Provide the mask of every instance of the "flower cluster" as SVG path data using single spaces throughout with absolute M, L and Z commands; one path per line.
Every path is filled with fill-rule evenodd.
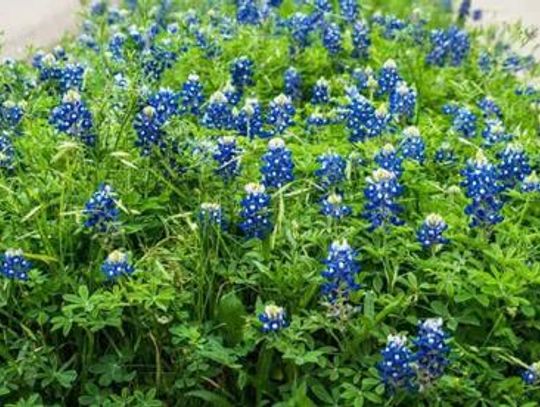
M 119 250 L 115 250 L 109 254 L 107 258 L 101 267 L 101 271 L 107 279 L 112 280 L 124 275 L 131 275 L 134 271 L 134 267 L 130 263 L 127 254 Z
M 378 151 L 374 158 L 375 163 L 376 163 L 383 169 L 393 173 L 398 177 L 400 177 L 403 171 L 402 166 L 402 158 L 398 156 L 396 149 L 390 144 L 386 144 Z
M 120 214 L 117 203 L 117 195 L 111 186 L 107 184 L 101 184 L 98 189 L 86 203 L 82 212 L 86 219 L 84 223 L 85 227 L 93 229 L 99 232 L 106 232 L 115 228 L 119 220 L 119 214 Z
M 414 341 L 417 351 L 414 358 L 417 365 L 417 371 L 420 391 L 432 385 L 434 381 L 441 377 L 450 362 L 448 357 L 450 352 L 450 348 L 447 344 L 448 335 L 444 331 L 442 327 L 443 323 L 442 318 L 434 318 L 425 320 L 419 324 L 418 335 Z
M 24 255 L 23 251 L 20 249 L 7 249 L 3 255 L 1 261 L 1 267 L 0 272 L 4 277 L 15 280 L 19 280 L 24 281 L 28 279 L 28 274 L 32 267 L 32 263 L 27 260 Z
M 414 382 L 415 374 L 413 367 L 414 355 L 407 345 L 407 337 L 403 335 L 388 335 L 386 347 L 381 352 L 382 360 L 378 365 L 379 375 L 388 392 L 393 393 L 399 389 L 413 390 L 415 386 Z
M 394 90 L 391 91 L 390 96 L 390 113 L 394 115 L 409 118 L 413 117 L 416 106 L 417 97 L 417 93 L 413 88 L 408 87 L 406 83 L 402 81 L 398 83 Z
M 438 214 L 432 213 L 426 217 L 420 228 L 417 233 L 417 238 L 420 243 L 426 248 L 442 244 L 446 244 L 450 241 L 442 235 L 448 228 L 448 226 L 442 217 Z
M 321 292 L 327 302 L 333 303 L 339 298 L 348 297 L 351 292 L 355 292 L 359 290 L 360 286 L 357 281 L 357 277 L 360 270 L 360 266 L 356 259 L 357 253 L 349 244 L 346 240 L 341 241 L 335 241 L 330 245 L 327 257 L 324 262 L 326 266 L 321 275 L 326 279 L 321 288 Z
M 524 383 L 531 386 L 537 384 L 540 378 L 540 362 L 532 365 L 527 368 L 527 369 L 523 371 L 521 376 Z
M 522 187 L 522 191 L 527 193 L 540 192 L 540 179 L 536 173 L 534 172 L 533 172 L 523 180 Z
M 455 132 L 459 135 L 464 137 L 471 138 L 476 135 L 476 131 L 477 119 L 476 115 L 467 108 L 463 107 L 464 108 L 458 108 L 453 115 L 453 122 L 452 127 Z
M 330 100 L 330 88 L 329 84 L 327 80 L 321 77 L 316 83 L 313 88 L 312 92 L 312 96 L 311 103 L 314 104 L 327 104 Z
M 287 315 L 284 308 L 272 304 L 265 306 L 264 311 L 258 315 L 259 320 L 262 324 L 261 330 L 265 333 L 272 332 L 276 332 L 288 326 Z
M 24 111 L 23 104 L 19 103 L 15 103 L 9 100 L 2 103 L 0 107 L 0 125 L 6 128 L 15 129 L 21 122 L 24 115 Z
M 486 146 L 491 146 L 495 144 L 508 141 L 512 138 L 511 134 L 507 133 L 504 125 L 501 120 L 496 118 L 492 119 L 487 119 L 485 122 L 485 127 L 482 132 L 482 136 L 484 140 Z
M 502 116 L 502 111 L 501 109 L 495 101 L 495 100 L 490 97 L 487 96 L 483 98 L 478 102 L 478 106 L 482 111 L 485 117 L 493 117 L 501 118 Z
M 403 81 L 397 69 L 397 65 L 394 60 L 390 59 L 385 62 L 383 66 L 380 70 L 378 74 L 377 80 L 378 86 L 377 94 L 379 95 L 390 94 L 394 91 L 398 84 Z
M 350 206 L 343 204 L 343 195 L 339 193 L 332 193 L 322 199 L 321 204 L 321 213 L 326 216 L 336 219 L 341 219 L 351 214 L 352 210 Z
M 359 12 L 358 4 L 357 0 L 339 0 L 340 12 L 344 19 L 350 23 L 356 20 L 358 16 Z
M 404 138 L 400 144 L 399 149 L 403 157 L 409 159 L 414 160 L 421 164 L 423 164 L 425 160 L 425 143 L 419 132 L 418 128 L 414 127 L 407 127 L 403 132 Z
M 204 113 L 201 123 L 205 128 L 220 130 L 231 129 L 234 123 L 234 119 L 228 98 L 223 93 L 217 90 L 211 97 Z
M 292 99 L 299 99 L 301 96 L 301 79 L 300 75 L 297 70 L 293 67 L 289 67 L 284 74 L 284 94 Z
M 236 139 L 231 136 L 220 137 L 218 141 L 216 150 L 213 157 L 218 166 L 215 171 L 226 181 L 231 180 L 239 174 L 240 166 L 240 156 L 241 150 L 237 145 Z
M 474 160 L 469 160 L 466 167 L 462 172 L 464 179 L 461 185 L 466 188 L 466 195 L 473 201 L 465 208 L 465 213 L 472 217 L 471 223 L 471 227 L 486 226 L 497 224 L 503 220 L 500 210 L 503 205 L 500 197 L 500 193 L 502 188 L 499 181 L 499 175 L 495 166 L 489 162 L 483 153 L 480 150 Z
M 456 161 L 456 156 L 454 151 L 449 143 L 442 143 L 440 147 L 436 150 L 435 157 L 435 162 L 444 164 L 453 163 Z
M 296 111 L 290 98 L 284 94 L 280 94 L 270 102 L 268 115 L 265 122 L 274 128 L 274 134 L 282 134 L 286 129 L 294 124 L 294 116 Z
M 236 129 L 240 135 L 249 137 L 251 140 L 255 137 L 266 137 L 267 134 L 263 128 L 263 116 L 261 104 L 256 98 L 248 98 L 243 106 L 235 117 L 235 123 Z
M 336 153 L 328 153 L 317 157 L 317 161 L 319 164 L 319 168 L 315 171 L 315 175 L 319 178 L 319 182 L 322 187 L 327 189 L 333 186 L 335 186 L 342 182 L 345 178 L 346 161 L 342 156 Z
M 15 156 L 15 150 L 13 144 L 9 135 L 4 132 L 0 132 L 0 169 L 9 171 L 13 170 L 14 166 Z
M 232 79 L 232 84 L 239 89 L 243 89 L 243 87 L 253 85 L 254 82 L 253 77 L 253 61 L 244 55 L 233 60 L 230 70 L 231 75 Z
M 443 66 L 449 61 L 452 66 L 460 66 L 468 55 L 470 50 L 470 42 L 469 33 L 454 26 L 446 30 L 442 29 L 437 29 L 431 32 L 431 50 L 426 59 L 428 64 L 439 66 Z
M 268 150 L 262 157 L 263 164 L 261 170 L 264 185 L 268 188 L 280 188 L 294 179 L 293 171 L 294 167 L 291 151 L 285 146 L 285 142 L 280 138 L 272 138 L 268 144 Z
M 82 101 L 79 93 L 74 90 L 69 90 L 64 96 L 61 104 L 53 109 L 49 121 L 58 131 L 68 134 L 72 137 L 80 140 L 85 144 L 90 146 L 94 145 L 96 141 L 96 137 L 93 131 L 93 122 L 92 115 L 86 104 Z
M 504 189 L 510 189 L 515 188 L 517 184 L 525 179 L 532 171 L 531 167 L 529 163 L 529 159 L 521 145 L 517 144 L 508 144 L 504 150 L 499 155 L 500 162 L 498 168 L 499 178 Z
M 381 168 L 374 171 L 371 177 L 367 177 L 367 185 L 364 191 L 364 195 L 366 199 L 363 216 L 366 219 L 371 223 L 371 230 L 390 224 L 400 225 L 404 222 L 397 215 L 402 211 L 402 207 L 395 200 L 402 194 L 403 189 L 394 173 Z
M 342 36 L 339 25 L 335 23 L 326 23 L 323 28 L 322 35 L 322 41 L 324 46 L 331 55 L 338 54 L 342 49 Z
M 179 97 L 180 101 L 180 110 L 184 113 L 189 113 L 193 115 L 198 116 L 201 111 L 201 107 L 205 100 L 203 92 L 203 88 L 200 82 L 199 76 L 195 74 L 190 74 L 186 82 L 182 86 Z
M 245 186 L 246 196 L 242 199 L 241 204 L 242 208 L 240 214 L 242 220 L 239 226 L 247 238 L 255 238 L 264 239 L 270 232 L 272 228 L 270 205 L 270 196 L 265 192 L 265 188 L 262 184 L 250 183 Z
M 369 56 L 371 44 L 371 40 L 369 28 L 366 24 L 358 20 L 353 26 L 352 34 L 353 52 L 353 57 L 358 58 L 367 59 Z

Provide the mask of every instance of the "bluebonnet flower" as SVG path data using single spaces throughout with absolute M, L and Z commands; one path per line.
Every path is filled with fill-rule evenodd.
M 446 244 L 450 241 L 443 236 L 443 234 L 448 228 L 448 226 L 442 217 L 438 214 L 432 213 L 426 217 L 420 228 L 417 233 L 417 240 L 426 248 L 441 244 Z
M 293 99 L 299 99 L 301 96 L 301 79 L 300 75 L 297 70 L 293 67 L 289 67 L 284 74 L 284 94 Z
M 396 62 L 391 59 L 385 62 L 383 66 L 380 70 L 377 77 L 378 85 L 378 89 L 377 94 L 380 96 L 386 94 L 391 94 L 396 87 L 398 83 L 402 81 L 401 77 L 398 72 Z
M 60 89 L 62 92 L 66 92 L 71 89 L 79 90 L 79 92 L 82 88 L 85 71 L 85 69 L 82 65 L 77 63 L 78 64 L 68 64 L 63 68 L 59 70 L 58 79 Z
M 276 332 L 288 326 L 287 315 L 283 307 L 280 307 L 272 304 L 265 306 L 264 311 L 259 314 L 258 318 L 262 325 L 261 330 L 265 333 L 272 332 Z
M 243 95 L 243 90 L 240 88 L 235 87 L 231 82 L 227 82 L 227 84 L 223 87 L 222 92 L 225 97 L 226 97 L 227 101 L 230 105 L 235 106 L 239 103 Z
M 385 132 L 385 131 L 390 130 L 389 125 L 392 118 L 387 109 L 386 105 L 383 104 L 377 108 L 372 116 L 368 118 L 367 122 L 364 125 L 364 130 L 365 136 L 371 138 L 379 136 Z
M 470 40 L 469 35 L 465 30 L 461 30 L 457 27 L 453 26 L 446 30 L 437 29 L 431 32 L 431 49 L 426 59 L 428 64 L 439 66 L 443 66 L 448 62 L 454 66 L 460 66 L 468 55 L 470 50 Z
M 403 189 L 394 173 L 381 168 L 374 171 L 371 177 L 367 177 L 367 185 L 364 191 L 366 202 L 364 209 L 363 217 L 371 223 L 371 230 L 390 224 L 401 225 L 403 222 L 399 219 L 398 214 L 402 211 L 402 207 L 395 200 L 402 194 Z
M 320 127 L 324 126 L 330 123 L 330 120 L 318 112 L 313 112 L 315 113 L 310 114 L 306 120 L 306 124 L 309 129 Z
M 202 118 L 202 125 L 210 129 L 224 130 L 225 129 L 231 129 L 234 121 L 231 108 L 225 95 L 222 92 L 218 91 L 212 95 Z
M 260 102 L 256 99 L 251 98 L 246 100 L 244 105 L 237 114 L 235 118 L 236 129 L 240 135 L 246 136 L 252 139 L 257 136 L 264 137 L 267 135 L 263 129 L 263 121 L 262 108 Z
M 329 103 L 330 99 L 330 86 L 328 81 L 324 78 L 320 78 L 313 87 L 311 103 L 314 104 L 325 104 Z
M 224 218 L 223 211 L 221 205 L 214 203 L 209 203 L 207 202 L 200 205 L 198 217 L 201 224 L 205 226 L 212 225 L 216 226 L 221 229 L 226 229 L 226 222 Z
M 184 113 L 189 113 L 197 116 L 200 114 L 200 110 L 205 100 L 203 92 L 203 88 L 198 75 L 194 74 L 189 74 L 187 81 L 183 84 L 179 95 L 180 101 L 180 110 Z
M 340 12 L 342 16 L 346 21 L 350 23 L 356 20 L 359 13 L 359 9 L 358 5 L 357 0 L 339 0 Z
M 24 111 L 23 104 L 19 103 L 18 104 L 7 99 L 0 107 L 0 124 L 6 127 L 14 129 L 19 125 L 24 115 Z
M 539 381 L 540 375 L 540 362 L 539 362 L 530 366 L 525 370 L 523 371 L 521 375 L 522 379 L 525 384 L 530 386 L 535 385 Z
M 356 58 L 361 58 L 365 59 L 369 57 L 369 53 L 371 44 L 371 40 L 369 28 L 366 24 L 358 20 L 353 26 L 352 32 L 351 34 L 353 46 L 353 51 L 352 55 Z
M 419 132 L 418 128 L 414 127 L 408 127 L 403 131 L 404 138 L 400 145 L 399 149 L 403 157 L 414 160 L 421 164 L 423 164 L 425 160 L 425 143 Z
M 1 266 L 0 273 L 5 277 L 11 279 L 24 281 L 28 279 L 28 274 L 32 267 L 32 263 L 27 260 L 24 255 L 23 251 L 20 249 L 7 249 L 3 255 L 1 261 Z
M 505 126 L 501 120 L 497 119 L 487 119 L 485 122 L 485 127 L 482 132 L 482 137 L 483 135 L 485 145 L 490 146 L 501 142 L 505 142 L 511 139 L 512 135 L 506 132 Z
M 406 82 L 400 81 L 397 85 L 390 93 L 390 113 L 397 116 L 401 116 L 411 118 L 414 114 L 417 98 L 417 92 L 413 89 L 407 86 Z
M 443 105 L 442 109 L 441 109 L 443 114 L 451 116 L 455 116 L 457 113 L 459 109 L 459 107 L 454 103 L 447 103 Z
M 478 66 L 483 73 L 487 73 L 491 71 L 492 67 L 492 62 L 493 64 L 492 58 L 488 52 L 484 51 L 482 52 L 481 52 L 478 58 Z
M 162 122 L 166 121 L 170 118 L 178 113 L 179 109 L 178 105 L 178 101 L 179 95 L 170 89 L 166 88 L 162 88 L 157 92 L 151 95 L 148 99 L 148 105 L 153 107 L 155 110 L 157 115 L 160 116 Z
M 458 10 L 458 18 L 463 20 L 470 16 L 471 10 L 471 0 L 462 0 Z
M 172 67 L 178 56 L 177 53 L 168 50 L 162 46 L 157 45 L 153 45 L 146 49 L 142 53 L 142 67 L 147 79 L 154 81 L 158 81 L 166 70 Z
M 504 189 L 510 189 L 515 188 L 517 184 L 525 179 L 532 171 L 531 167 L 529 163 L 529 158 L 521 145 L 510 143 L 506 147 L 498 156 L 501 161 L 498 166 L 499 178 Z
M 352 214 L 352 210 L 350 206 L 343 204 L 343 195 L 339 193 L 331 193 L 322 199 L 321 204 L 321 214 L 333 218 L 337 219 L 341 219 Z
M 57 80 L 60 75 L 61 69 L 58 65 L 55 56 L 51 53 L 43 55 L 43 53 L 39 52 L 33 57 L 32 65 L 38 69 L 39 73 L 39 80 L 43 82 L 50 80 Z
M 403 335 L 389 335 L 387 341 L 387 345 L 381 352 L 383 359 L 378 365 L 379 375 L 388 392 L 393 393 L 400 389 L 413 390 L 414 386 L 415 372 L 412 365 L 414 361 L 414 355 L 407 345 L 407 338 Z
M 0 169 L 10 171 L 14 168 L 15 152 L 11 139 L 6 132 L 0 132 Z
M 526 177 L 523 181 L 522 186 L 522 191 L 527 193 L 540 192 L 540 179 L 536 173 L 537 172 L 532 172 L 531 174 Z
M 436 150 L 435 157 L 435 162 L 440 163 L 454 163 L 456 160 L 456 156 L 454 151 L 449 143 L 442 143 L 440 147 Z
M 473 9 L 472 17 L 473 21 L 480 21 L 483 17 L 483 10 L 479 9 L 475 9 L 474 11 Z
M 454 116 L 452 126 L 454 131 L 456 131 L 459 135 L 464 137 L 471 138 L 476 135 L 476 131 L 477 119 L 476 115 L 467 108 L 463 107 L 464 108 L 459 108 Z
M 253 75 L 253 67 L 254 65 L 252 60 L 245 56 L 241 56 L 233 60 L 230 70 L 233 85 L 241 90 L 245 86 L 250 86 L 254 84 Z
M 446 368 L 450 363 L 449 358 L 450 348 L 447 344 L 448 336 L 442 328 L 443 322 L 441 318 L 432 318 L 425 320 L 419 324 L 418 335 L 413 341 L 417 348 L 414 358 L 417 365 L 420 390 L 424 390 L 431 385 L 439 378 L 443 375 Z
M 313 21 L 310 17 L 305 14 L 300 12 L 295 12 L 292 16 L 289 21 L 289 25 L 291 33 L 292 38 L 295 44 L 301 48 L 306 47 L 309 43 L 309 34 L 313 31 L 314 27 Z
M 396 38 L 400 31 L 404 30 L 408 25 L 402 20 L 392 15 L 383 15 L 380 13 L 376 13 L 372 16 L 372 20 L 374 24 L 379 26 L 384 29 L 383 34 L 384 38 L 392 40 Z
M 294 116 L 296 111 L 290 98 L 284 94 L 280 94 L 270 102 L 268 115 L 267 116 L 267 123 L 274 128 L 274 132 L 277 134 L 282 134 L 286 129 L 294 124 Z
M 231 180 L 239 174 L 240 166 L 240 157 L 241 149 L 237 146 L 236 139 L 230 136 L 220 137 L 218 141 L 216 150 L 213 157 L 218 166 L 216 173 L 220 175 L 225 181 Z
M 121 33 L 114 33 L 110 40 L 108 47 L 113 59 L 118 62 L 124 61 L 123 51 L 126 40 L 126 36 Z
M 367 137 L 367 132 L 365 128 L 366 124 L 370 123 L 375 115 L 375 109 L 369 100 L 362 95 L 358 94 L 349 96 L 349 103 L 346 107 L 346 126 L 349 131 L 349 141 L 354 142 L 362 141 Z
M 492 97 L 487 96 L 483 98 L 478 102 L 478 106 L 482 111 L 485 117 L 495 116 L 496 118 L 500 118 L 502 117 L 502 113 L 501 109 Z
M 352 77 L 356 83 L 357 90 L 362 91 L 369 88 L 373 89 L 377 87 L 378 85 L 377 81 L 374 76 L 373 71 L 371 67 L 367 67 L 363 69 L 361 68 L 357 68 L 353 70 Z
M 358 254 L 348 243 L 345 239 L 342 241 L 335 241 L 330 245 L 327 258 L 323 261 L 326 267 L 321 274 L 326 280 L 321 287 L 321 292 L 324 297 L 329 303 L 333 303 L 340 298 L 349 296 L 351 292 L 357 292 L 360 288 L 360 284 L 357 283 L 357 277 L 360 271 L 360 266 L 356 258 Z
M 86 203 L 82 212 L 86 219 L 84 223 L 85 227 L 94 229 L 99 232 L 105 232 L 114 229 L 119 220 L 119 215 L 120 213 L 117 204 L 117 194 L 109 184 L 101 184 L 98 189 Z
M 55 46 L 52 51 L 57 61 L 66 61 L 67 59 L 67 55 L 65 49 L 61 46 Z
M 92 15 L 99 16 L 104 14 L 107 10 L 107 5 L 105 1 L 103 0 L 93 0 L 91 4 L 90 5 L 90 11 Z
M 254 238 L 265 239 L 272 229 L 270 205 L 270 196 L 266 194 L 264 184 L 249 183 L 245 187 L 246 196 L 242 199 L 241 204 L 242 208 L 240 214 L 242 220 L 239 226 L 247 238 Z
M 399 157 L 396 150 L 393 145 L 389 144 L 385 144 L 375 155 L 374 160 L 381 168 L 394 173 L 398 177 L 400 177 L 403 171 L 402 166 L 402 158 Z
M 65 133 L 74 138 L 79 139 L 85 144 L 91 146 L 95 144 L 96 138 L 92 130 L 93 124 L 92 114 L 86 105 L 81 99 L 80 94 L 74 90 L 70 90 L 64 95 L 62 103 L 53 109 L 49 121 L 58 131 Z
M 127 275 L 131 275 L 134 271 L 134 267 L 130 264 L 129 259 L 127 254 L 119 250 L 115 250 L 109 254 L 105 262 L 101 265 L 101 270 L 107 279 L 113 280 L 121 276 Z
M 495 166 L 490 163 L 480 150 L 474 160 L 469 160 L 466 167 L 462 172 L 464 179 L 461 184 L 466 190 L 466 195 L 473 201 L 465 208 L 465 213 L 471 217 L 471 227 L 486 226 L 497 224 L 503 220 L 500 210 L 503 205 L 500 198 L 500 193 L 502 188 L 499 181 L 499 175 Z
M 152 151 L 156 147 L 161 150 L 164 146 L 163 138 L 165 134 L 161 127 L 165 124 L 162 116 L 158 115 L 155 108 L 149 105 L 136 115 L 133 126 L 137 134 L 137 138 L 135 145 L 141 149 L 141 155 L 148 156 Z
M 262 16 L 257 3 L 255 0 L 237 0 L 237 8 L 236 19 L 239 24 L 248 25 L 256 25 L 260 23 L 262 19 Z
M 319 178 L 319 183 L 323 188 L 327 189 L 340 183 L 345 179 L 346 161 L 342 156 L 336 153 L 327 153 L 316 157 L 320 167 L 315 171 L 315 175 Z
M 294 169 L 294 164 L 292 160 L 292 152 L 285 146 L 285 142 L 280 138 L 272 138 L 268 144 L 268 151 L 262 156 L 263 165 L 261 168 L 263 183 L 267 188 L 280 188 L 294 179 L 293 171 Z
M 342 35 L 339 26 L 335 23 L 326 23 L 323 28 L 322 35 L 322 41 L 324 46 L 331 55 L 334 55 L 338 53 L 342 50 Z

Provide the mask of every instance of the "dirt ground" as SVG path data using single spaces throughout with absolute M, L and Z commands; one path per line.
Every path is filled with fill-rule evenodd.
M 32 44 L 38 47 L 46 47 L 55 43 L 67 31 L 75 30 L 78 18 L 77 12 L 80 8 L 80 0 L 0 0 L 1 5 L 0 20 L 0 30 L 4 33 L 2 41 L 4 45 L 0 52 L 0 56 L 4 57 L 8 56 L 18 58 L 25 56 L 27 46 Z M 491 21 L 515 21 L 521 19 L 525 24 L 540 27 L 540 0 L 473 0 L 473 7 L 484 9 L 486 20 Z

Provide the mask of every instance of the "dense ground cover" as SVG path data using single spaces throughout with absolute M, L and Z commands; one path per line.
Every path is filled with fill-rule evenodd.
M 35 52 L 30 63 L 7 60 L 0 67 L 1 264 L 0 299 L 0 399 L 2 405 L 105 405 L 109 406 L 208 405 L 438 405 L 535 406 L 540 400 L 540 320 L 540 183 L 534 171 L 539 169 L 537 63 L 512 51 L 534 37 L 522 27 L 477 29 L 467 0 L 452 13 L 449 2 L 391 0 L 187 2 L 130 0 L 120 10 L 95 1 L 85 14 L 81 35 L 48 52 Z

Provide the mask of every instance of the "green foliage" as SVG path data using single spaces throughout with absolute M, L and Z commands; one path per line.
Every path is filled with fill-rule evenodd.
M 540 357 L 540 212 L 539 197 L 512 191 L 507 194 L 503 222 L 489 231 L 470 229 L 463 211 L 468 200 L 459 188 L 461 166 L 480 148 L 478 140 L 465 140 L 450 131 L 450 121 L 439 111 L 446 102 L 457 101 L 471 107 L 483 96 L 492 95 L 505 113 L 505 123 L 539 167 L 538 113 L 531 99 L 514 94 L 520 81 L 500 68 L 484 75 L 475 63 L 480 52 L 500 40 L 501 32 L 472 28 L 473 49 L 463 68 L 425 66 L 426 45 L 416 45 L 409 39 L 387 40 L 375 29 L 371 57 L 365 62 L 350 57 L 350 40 L 340 58 L 330 57 L 318 39 L 305 51 L 291 56 L 288 37 L 274 35 L 271 23 L 258 27 L 240 27 L 232 40 L 218 40 L 222 53 L 210 61 L 190 38 L 184 23 L 177 36 L 157 35 L 188 48 L 157 84 L 145 79 L 135 49 L 120 66 L 104 51 L 95 52 L 68 38 L 63 44 L 71 58 L 87 65 L 83 95 L 93 114 L 99 144 L 92 149 L 54 131 L 47 118 L 61 98 L 47 84 L 30 85 L 37 71 L 21 61 L 13 68 L 0 65 L 0 99 L 26 100 L 21 136 L 13 138 L 17 154 L 17 169 L 0 177 L 0 225 L 2 250 L 20 246 L 35 266 L 27 282 L 0 280 L 0 404 L 7 406 L 266 406 L 366 406 L 370 405 L 481 406 L 533 406 L 540 403 L 540 386 L 524 386 L 518 373 Z M 365 178 L 375 167 L 371 157 L 384 143 L 397 143 L 399 135 L 389 133 L 363 143 L 351 144 L 342 125 L 329 126 L 315 132 L 306 131 L 303 119 L 315 110 L 307 103 L 297 106 L 297 124 L 285 134 L 295 162 L 295 181 L 272 195 L 274 229 L 267 241 L 246 241 L 235 229 L 244 184 L 259 179 L 260 158 L 266 148 L 266 140 L 238 139 L 244 151 L 241 176 L 226 184 L 213 172 L 214 164 L 186 151 L 180 158 L 184 172 L 176 173 L 165 158 L 140 157 L 131 123 L 147 93 L 166 86 L 178 91 L 190 73 L 197 72 L 208 96 L 228 81 L 230 60 L 246 54 L 254 61 L 256 85 L 248 90 L 266 105 L 283 90 L 283 71 L 293 65 L 301 72 L 305 95 L 318 78 L 326 75 L 335 90 L 336 104 L 346 101 L 344 89 L 352 68 L 369 65 L 377 70 L 389 57 L 395 59 L 404 78 L 419 91 L 419 109 L 413 121 L 427 142 L 427 155 L 432 157 L 442 141 L 450 141 L 461 162 L 444 168 L 428 160 L 424 166 L 407 162 L 403 178 L 406 225 L 369 233 L 367 222 L 361 216 Z M 375 368 L 388 333 L 407 332 L 413 337 L 419 320 L 440 316 L 452 337 L 452 365 L 434 388 L 418 395 L 386 393 Z M 362 290 L 352 299 L 360 311 L 343 319 L 330 317 L 320 298 L 322 261 L 332 240 L 345 238 L 360 252 Z M 343 190 L 355 214 L 343 222 L 327 221 L 319 212 L 320 194 L 315 182 L 316 156 L 330 150 L 362 159 L 359 165 L 349 164 Z M 90 234 L 82 225 L 82 208 L 100 182 L 111 183 L 119 195 L 121 228 L 108 234 Z M 377 9 L 405 18 L 418 6 L 429 19 L 428 28 L 448 25 L 453 17 L 438 10 L 433 1 L 364 1 L 361 10 L 367 19 Z M 427 252 L 416 242 L 415 231 L 427 214 L 441 212 L 449 225 L 450 247 Z M 167 136 L 178 142 L 213 139 L 222 133 L 200 127 L 195 119 L 177 116 L 166 127 Z M 109 252 L 124 247 L 134 258 L 135 275 L 106 282 L 99 269 Z M 268 302 L 285 307 L 292 324 L 278 333 L 261 334 L 256 316 Z M 200 230 L 196 215 L 201 202 L 220 202 L 232 231 Z M 167 20 L 182 22 L 189 6 L 208 11 L 213 2 L 177 1 Z M 156 1 L 146 0 L 130 18 L 138 26 L 149 27 Z M 93 17 L 97 43 L 105 49 L 112 30 L 104 17 Z M 121 69 L 130 82 L 124 91 L 114 85 L 114 75 Z M 294 1 L 288 0 L 279 9 L 283 17 L 297 9 Z M 510 38 L 525 35 L 523 29 L 514 28 Z M 235 11 L 229 2 L 222 2 L 226 13 Z M 536 64 L 528 75 L 539 78 Z M 489 150 L 487 155 L 494 160 L 497 150 Z

